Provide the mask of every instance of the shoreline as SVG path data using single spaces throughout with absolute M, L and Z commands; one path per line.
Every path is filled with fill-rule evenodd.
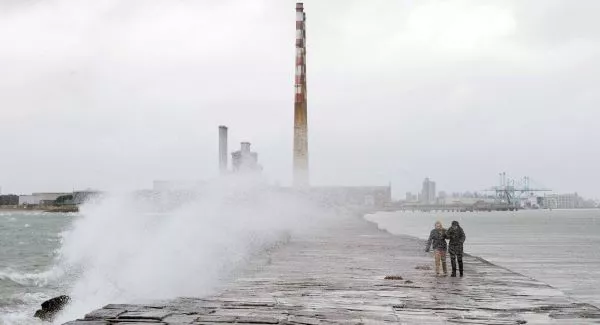
M 4 207 L 0 207 L 0 212 L 36 212 L 59 213 L 75 213 L 79 212 L 79 208 L 75 206 L 76 207 L 46 207 L 24 208 L 18 208 Z

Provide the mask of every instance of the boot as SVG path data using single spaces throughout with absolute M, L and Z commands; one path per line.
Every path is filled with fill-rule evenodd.
M 459 269 L 460 277 L 463 277 L 463 263 L 462 258 L 461 256 L 458 260 L 458 265 Z
M 451 264 L 452 270 L 451 277 L 456 277 L 456 264 L 455 257 L 453 256 L 451 256 Z

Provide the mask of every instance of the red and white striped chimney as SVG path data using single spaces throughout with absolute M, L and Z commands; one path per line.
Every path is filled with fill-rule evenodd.
M 296 47 L 295 80 L 295 94 L 294 117 L 294 185 L 298 187 L 307 187 L 309 183 L 308 144 L 307 112 L 306 75 L 306 33 L 305 26 L 306 16 L 304 12 L 303 3 L 296 3 Z

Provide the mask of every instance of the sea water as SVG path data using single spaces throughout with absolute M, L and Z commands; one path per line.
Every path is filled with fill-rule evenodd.
M 6 211 L 0 213 L 0 324 L 18 323 L 30 318 L 30 310 L 45 300 L 55 296 L 59 293 L 62 283 L 59 275 L 54 273 L 53 263 L 56 252 L 60 245 L 61 235 L 77 216 L 70 214 L 56 214 L 37 212 L 18 212 Z
M 460 213 L 418 212 L 384 212 L 366 216 L 367 219 L 378 224 L 379 228 L 394 234 L 400 234 L 426 239 L 436 220 L 441 220 L 445 227 L 449 227 L 453 220 L 458 221 L 466 233 L 465 252 L 484 258 L 489 261 L 556 287 L 577 300 L 600 306 L 600 209 L 592 210 L 523 210 L 515 212 L 464 212 Z

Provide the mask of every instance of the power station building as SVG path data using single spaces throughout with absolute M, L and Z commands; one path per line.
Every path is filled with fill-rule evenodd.
M 310 194 L 315 200 L 328 205 L 358 206 L 375 207 L 386 207 L 391 201 L 391 186 L 323 186 L 319 187 L 311 187 Z
M 240 150 L 236 151 L 232 153 L 232 168 L 233 172 L 256 172 L 262 170 L 261 166 L 258 163 L 258 154 L 250 150 L 251 143 L 247 142 L 242 142 Z
M 382 207 L 387 206 L 391 201 L 391 185 L 383 186 L 311 186 L 309 168 L 308 125 L 306 69 L 306 16 L 303 3 L 296 3 L 295 34 L 295 61 L 294 94 L 293 159 L 293 186 L 287 190 L 297 191 L 315 200 L 325 204 L 350 206 L 357 205 L 361 206 Z M 235 173 L 254 172 L 261 171 L 262 167 L 258 163 L 258 153 L 251 151 L 249 142 L 242 142 L 240 150 L 231 153 L 232 163 L 231 172 Z M 219 170 L 222 175 L 228 174 L 227 149 L 228 142 L 227 137 L 228 130 L 226 126 L 219 126 Z
M 306 16 L 303 3 L 296 3 L 296 17 L 295 22 L 296 34 L 295 45 L 294 116 L 293 181 L 294 188 L 309 191 L 311 197 L 327 204 L 355 205 L 383 207 L 391 202 L 391 186 L 324 186 L 316 187 L 310 185 L 308 133 L 307 86 L 306 41 Z
M 262 167 L 258 163 L 258 153 L 251 151 L 251 142 L 242 142 L 240 148 L 241 149 L 231 153 L 232 161 L 232 167 L 231 172 L 236 173 L 258 172 L 262 171 Z M 223 126 L 219 126 L 219 168 L 221 176 L 229 173 L 228 164 L 228 127 L 221 125 Z

